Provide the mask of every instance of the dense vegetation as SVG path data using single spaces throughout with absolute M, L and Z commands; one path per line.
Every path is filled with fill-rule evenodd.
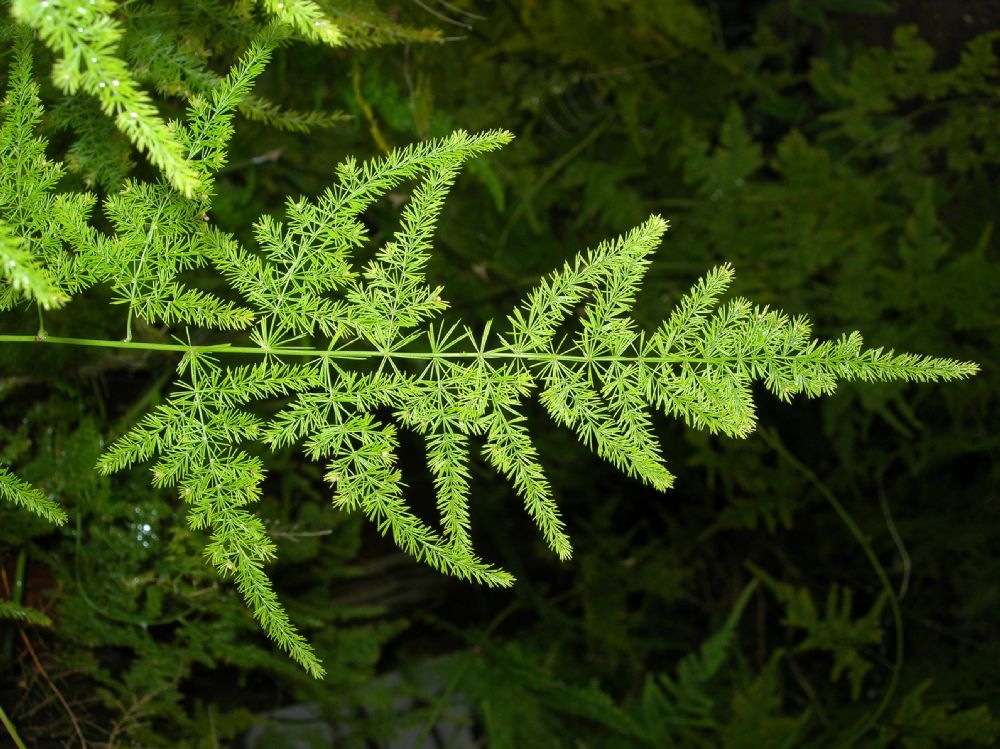
M 878 0 L 762 0 L 754 2 L 539 0 L 419 2 L 199 0 L 79 3 L 3 1 L 0 244 L 4 268 L 2 336 L 48 339 L 0 342 L 0 706 L 6 735 L 29 746 L 371 746 L 598 747 L 988 747 L 1000 740 L 997 507 L 998 241 L 993 231 L 1000 160 L 1000 15 L 987 4 L 892 4 Z M 496 319 L 494 354 L 549 356 L 614 356 L 643 348 L 632 335 L 680 320 L 694 347 L 752 345 L 771 357 L 777 337 L 809 353 L 798 315 L 857 369 L 737 372 L 721 409 L 680 407 L 660 393 L 651 419 L 635 415 L 632 390 L 623 387 L 614 411 L 634 419 L 616 451 L 584 449 L 572 370 L 491 369 L 488 395 L 469 386 L 471 372 L 433 369 L 427 380 L 526 417 L 524 423 L 454 407 L 458 432 L 432 436 L 416 416 L 397 431 L 381 425 L 392 413 L 431 413 L 409 371 L 334 372 L 362 413 L 360 448 L 330 470 L 308 458 L 342 456 L 332 431 L 294 432 L 323 369 L 220 369 L 217 341 L 278 351 L 347 335 L 389 349 L 445 307 L 434 351 L 474 352 Z M 205 468 L 181 429 L 158 442 L 152 473 L 139 430 L 224 390 L 210 406 L 241 456 L 230 480 L 254 505 L 238 518 L 253 553 L 232 583 L 217 494 L 189 501 Z M 308 253 L 299 307 L 275 305 L 263 278 L 304 245 L 305 226 L 313 240 L 381 246 L 364 294 L 348 284 L 349 326 L 311 290 L 334 290 L 350 268 Z M 978 361 L 981 374 L 952 384 L 843 383 L 833 398 L 773 397 L 830 391 L 830 374 L 861 379 L 957 377 L 972 374 L 962 361 Z M 947 359 L 858 359 L 854 329 L 869 341 Z M 170 274 L 137 274 L 134 254 L 154 238 Z M 712 328 L 713 297 L 726 284 L 758 306 L 722 305 Z M 266 448 L 236 443 L 278 412 Z M 443 575 L 399 550 L 393 540 L 443 571 L 513 587 L 487 587 Z M 463 429 L 498 448 L 466 460 Z M 546 381 L 546 397 L 519 398 L 529 377 Z M 567 328 L 534 324 L 559 312 L 578 321 Z M 354 204 L 336 191 L 379 182 Z M 621 234 L 583 265 L 576 253 Z M 60 338 L 116 343 L 101 348 L 57 344 Z M 252 313 L 270 324 L 236 336 Z M 702 370 L 719 392 L 730 373 Z M 671 474 L 644 436 L 657 434 Z M 246 420 L 227 409 L 254 399 Z M 418 227 L 435 224 L 432 250 Z

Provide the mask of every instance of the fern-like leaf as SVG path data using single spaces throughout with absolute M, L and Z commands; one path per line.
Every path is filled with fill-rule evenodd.
M 449 574 L 491 585 L 510 585 L 512 577 L 476 556 L 473 541 L 471 448 L 480 443 L 488 463 L 510 480 L 548 544 L 563 559 L 571 552 L 562 517 L 523 418 L 523 402 L 534 390 L 553 420 L 572 429 L 583 443 L 621 470 L 661 490 L 673 483 L 652 430 L 649 409 L 659 409 L 696 427 L 742 438 L 755 428 L 752 383 L 760 381 L 781 398 L 830 394 L 839 380 L 947 380 L 969 376 L 978 369 L 971 363 L 863 349 L 856 333 L 828 343 L 812 340 L 808 323 L 739 299 L 721 300 L 734 275 L 729 265 L 710 271 L 655 331 L 644 332 L 630 316 L 646 270 L 668 224 L 657 215 L 617 240 L 604 242 L 544 279 L 509 316 L 502 336 L 443 322 L 444 290 L 428 281 L 425 273 L 435 226 L 462 162 L 506 144 L 509 133 L 458 134 L 398 150 L 363 165 L 349 159 L 338 167 L 336 183 L 317 198 L 289 201 L 282 220 L 264 216 L 254 226 L 259 249 L 246 248 L 218 230 L 197 227 L 188 207 L 137 185 L 109 211 L 138 251 L 141 227 L 166 218 L 185 233 L 160 239 L 160 255 L 207 257 L 244 299 L 255 320 L 249 347 L 188 347 L 174 394 L 106 452 L 100 467 L 109 472 L 155 457 L 154 482 L 179 487 L 193 526 L 210 530 L 209 558 L 222 573 L 231 574 L 268 634 L 314 674 L 321 670 L 310 649 L 282 611 L 263 572 L 274 551 L 262 524 L 247 509 L 260 495 L 263 464 L 241 445 L 257 441 L 276 449 L 300 444 L 310 459 L 324 461 L 335 507 L 362 514 L 404 551 Z M 425 443 L 440 516 L 436 526 L 419 518 L 408 505 L 396 457 L 400 426 L 418 434 Z M 369 243 L 361 214 L 379 197 L 407 180 L 417 182 L 393 237 L 366 259 L 354 256 Z M 683 666 L 681 679 L 696 680 L 695 667 L 713 673 L 725 644 L 708 646 L 700 661 Z M 284 405 L 267 420 L 245 407 L 281 395 Z M 132 308 L 165 319 L 181 319 L 168 308 L 142 308 L 130 297 Z M 230 113 L 245 91 L 220 100 L 219 110 Z M 260 365 L 238 364 L 246 355 L 259 357 Z M 214 138 L 227 139 L 228 130 L 220 125 Z
M 0 600 L 0 621 L 4 620 L 44 627 L 51 627 L 52 623 L 51 619 L 41 612 L 29 607 L 20 605 L 10 601 Z
M 269 13 L 279 20 L 288 25 L 305 38 L 333 46 L 339 46 L 343 41 L 343 35 L 338 26 L 327 17 L 317 3 L 312 0 L 259 0 Z
M 67 192 L 55 195 L 54 191 L 63 173 L 62 165 L 46 158 L 46 141 L 34 133 L 43 116 L 38 86 L 33 79 L 30 32 L 23 28 L 15 31 L 14 47 L 0 129 L 0 220 L 2 224 L 3 274 L 9 284 L 0 295 L 0 309 L 7 309 L 22 299 L 34 300 L 44 309 L 61 306 L 72 294 L 86 288 L 93 282 L 93 275 L 76 254 L 92 241 L 94 233 L 87 223 L 95 200 L 91 195 Z
M 138 84 L 127 65 L 116 52 L 123 31 L 121 25 L 112 17 L 117 4 L 111 0 L 95 0 L 91 2 L 68 2 L 64 0 L 12 0 L 11 11 L 13 16 L 38 32 L 43 41 L 59 56 L 53 70 L 53 79 L 67 94 L 82 90 L 98 99 L 105 114 L 114 117 L 117 127 L 157 166 L 161 168 L 172 186 L 184 195 L 190 196 L 196 193 L 200 185 L 197 173 L 188 160 L 175 129 L 163 121 L 147 93 Z
M 38 489 L 13 474 L 5 468 L 0 467 L 0 498 L 8 502 L 21 507 L 56 525 L 63 525 L 68 520 L 65 511 L 55 502 Z
M 685 656 L 680 662 L 673 677 L 665 674 L 647 677 L 641 700 L 641 713 L 644 719 L 644 730 L 650 743 L 681 743 L 682 738 L 693 740 L 693 736 L 683 735 L 692 729 L 715 727 L 714 712 L 716 705 L 707 688 L 729 657 L 735 637 L 737 625 L 756 587 L 756 580 L 744 588 L 723 625 L 702 644 L 698 651 Z
M 36 301 L 44 309 L 50 309 L 62 306 L 68 299 L 55 285 L 45 269 L 34 255 L 26 251 L 21 240 L 12 234 L 10 227 L 0 221 L 0 273 L 8 285 L 0 293 L 0 309 L 8 309 L 14 306 L 17 300 L 22 298 Z

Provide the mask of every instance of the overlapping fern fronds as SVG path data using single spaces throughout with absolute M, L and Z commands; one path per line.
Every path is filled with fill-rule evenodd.
M 43 115 L 38 86 L 32 77 L 31 36 L 23 29 L 15 34 L 6 95 L 0 117 L 0 245 L 3 262 L 3 274 L 9 283 L 0 293 L 0 309 L 8 309 L 24 298 L 35 300 L 44 309 L 59 307 L 72 295 L 88 287 L 94 278 L 88 269 L 79 262 L 73 250 L 82 250 L 93 234 L 88 224 L 94 200 L 91 195 L 54 191 L 63 173 L 62 165 L 46 158 L 46 140 L 35 136 L 35 131 Z
M 513 577 L 478 557 L 472 542 L 471 469 L 474 449 L 512 484 L 548 545 L 563 559 L 572 553 L 561 515 L 524 418 L 524 401 L 534 392 L 553 419 L 620 470 L 661 490 L 674 482 L 651 428 L 651 408 L 712 432 L 743 438 L 755 428 L 752 383 L 761 382 L 780 399 L 830 394 L 840 381 L 933 381 L 966 378 L 978 370 L 973 363 L 864 348 L 857 332 L 826 343 L 813 340 L 808 322 L 740 299 L 722 300 L 734 273 L 727 264 L 708 272 L 654 331 L 641 330 L 630 315 L 647 269 L 668 225 L 657 215 L 616 240 L 604 242 L 542 280 L 503 324 L 476 330 L 444 320 L 444 290 L 425 278 L 435 226 L 463 162 L 500 148 L 512 137 L 506 132 L 463 133 L 393 151 L 371 162 L 343 161 L 330 188 L 314 199 L 289 200 L 282 220 L 264 215 L 254 226 L 258 248 L 245 248 L 209 221 L 212 176 L 224 164 L 234 111 L 248 96 L 278 37 L 269 31 L 251 45 L 226 79 L 191 105 L 186 124 L 171 125 L 160 162 L 167 180 L 150 184 L 131 179 L 104 203 L 114 233 L 100 234 L 87 223 L 92 196 L 51 197 L 58 167 L 44 163 L 44 144 L 32 132 L 37 115 L 26 39 L 15 58 L 1 146 L 33 157 L 0 170 L 0 218 L 29 246 L 33 281 L 6 273 L 15 292 L 42 303 L 47 294 L 71 295 L 94 283 L 103 283 L 126 310 L 126 342 L 49 338 L 60 343 L 182 351 L 174 393 L 106 451 L 98 466 L 106 474 L 154 459 L 153 484 L 176 487 L 189 509 L 188 523 L 210 535 L 206 556 L 222 575 L 231 576 L 268 635 L 315 676 L 323 667 L 283 610 L 264 570 L 275 553 L 264 524 L 248 507 L 261 496 L 265 464 L 250 446 L 301 446 L 310 458 L 324 463 L 336 507 L 362 513 L 399 547 L 443 572 L 490 585 L 510 585 Z M 397 457 L 399 427 L 422 437 L 437 496 L 438 524 L 424 522 L 408 505 Z M 132 320 L 186 327 L 249 331 L 253 345 L 193 344 L 190 331 L 174 344 L 131 342 Z M 362 215 L 376 200 L 405 183 L 416 183 L 394 236 L 371 254 Z M 181 272 L 211 263 L 245 302 L 242 306 L 179 282 Z M 45 17 L 28 16 L 41 6 L 24 0 L 14 7 L 46 35 Z M 41 500 L 4 473 L 0 487 L 17 487 L 39 510 Z M 314 3 L 285 3 L 307 23 Z M 142 135 L 160 139 L 151 114 Z M 55 217 L 43 229 L 31 223 L 40 214 Z M 285 404 L 273 414 L 263 404 L 278 397 Z M 8 254 L 22 246 L 0 234 Z
M 137 3 L 121 3 L 109 0 L 11 0 L 0 4 L 17 21 L 34 30 L 56 57 L 52 72 L 53 81 L 68 97 L 65 106 L 78 113 L 88 96 L 140 152 L 161 171 L 166 181 L 178 192 L 189 198 L 205 192 L 202 176 L 186 148 L 177 122 L 165 119 L 148 89 L 170 96 L 183 96 L 187 101 L 208 96 L 223 83 L 209 65 L 207 49 L 250 41 L 270 24 L 271 32 L 327 46 L 365 48 L 384 44 L 440 41 L 438 30 L 405 26 L 367 2 L 333 3 L 310 0 L 261 0 L 230 3 L 154 0 Z M 342 122 L 347 116 L 340 112 L 288 110 L 261 96 L 243 96 L 239 108 L 246 117 L 279 128 L 301 132 Z M 80 134 L 85 142 L 75 147 L 77 157 L 95 156 L 84 161 L 97 176 L 107 176 L 98 154 L 107 154 L 106 145 L 92 139 L 94 126 L 83 121 Z M 64 123 L 73 128 L 85 117 Z M 222 36 L 202 37 L 214 30 Z
M 44 41 L 59 57 L 53 70 L 53 79 L 67 94 L 83 91 L 98 99 L 105 114 L 114 118 L 117 127 L 157 166 L 176 189 L 186 195 L 193 195 L 199 186 L 197 174 L 187 159 L 175 129 L 164 122 L 152 100 L 135 79 L 129 66 L 117 53 L 117 45 L 123 33 L 122 25 L 112 16 L 117 5 L 111 0 L 84 3 L 61 0 L 12 0 L 11 13 L 16 19 L 37 31 Z

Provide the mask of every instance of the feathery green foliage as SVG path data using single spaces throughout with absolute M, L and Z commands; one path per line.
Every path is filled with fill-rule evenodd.
M 261 4 L 278 19 L 288 25 L 307 38 L 333 46 L 340 44 L 344 38 L 339 28 L 332 23 L 324 15 L 320 7 L 312 0 L 261 0 Z
M 68 519 L 64 509 L 40 491 L 11 473 L 6 468 L 0 467 L 0 496 L 6 501 L 22 507 L 52 523 L 63 525 Z
M 336 50 L 254 0 L 135 0 L 105 6 L 121 34 L 110 50 L 175 134 L 201 188 L 184 197 L 83 87 L 71 93 L 46 78 L 63 54 L 21 22 L 0 22 L 3 67 L 0 244 L 31 277 L 4 274 L 0 441 L 3 486 L 75 521 L 56 527 L 18 502 L 0 502 L 0 597 L 52 613 L 51 629 L 0 621 L 0 701 L 29 745 L 181 746 L 304 743 L 387 746 L 415 728 L 438 745 L 656 747 L 990 746 L 996 743 L 995 529 L 997 294 L 994 169 L 997 159 L 995 34 L 964 41 L 1000 18 L 988 4 L 913 4 L 902 11 L 922 29 L 850 14 L 887 6 L 866 0 L 728 2 L 580 0 L 377 4 L 371 0 L 312 0 L 343 37 Z M 765 327 L 781 339 L 799 324 L 776 310 L 811 313 L 820 340 L 857 328 L 869 339 L 981 361 L 986 375 L 955 388 L 841 387 L 837 397 L 786 407 L 801 382 L 831 383 L 808 361 L 760 367 L 755 356 L 776 357 Z M 371 176 L 398 145 L 501 124 L 520 135 L 502 157 L 417 165 L 327 235 L 322 196 L 338 191 L 335 164 L 349 154 Z M 407 560 L 391 541 L 452 573 L 472 566 L 506 589 L 467 586 Z M 110 443 L 134 439 L 117 476 L 92 470 Z M 709 659 L 698 648 L 740 605 L 743 619 Z M 672 217 L 662 252 L 642 254 L 659 230 L 649 214 Z M 575 249 L 632 225 L 640 228 L 589 253 L 576 259 Z M 274 647 L 261 629 L 288 640 L 307 671 Z M 268 707 L 309 704 L 308 723 Z M 748 566 L 763 584 L 744 601 Z M 480 386 L 504 373 L 503 393 Z M 553 566 L 540 541 L 567 559 Z M 656 492 L 674 480 L 669 502 Z
M 97 467 L 108 474 L 151 460 L 154 486 L 175 488 L 188 507 L 188 524 L 210 537 L 204 555 L 223 577 L 230 577 L 267 635 L 315 677 L 324 668 L 279 601 L 265 570 L 277 550 L 262 520 L 248 508 L 261 498 L 266 466 L 258 451 L 300 445 L 314 461 L 324 461 L 336 508 L 359 512 L 401 549 L 445 573 L 493 586 L 510 586 L 514 577 L 478 557 L 473 545 L 471 450 L 479 444 L 488 462 L 511 482 L 548 545 L 564 560 L 572 553 L 561 513 L 524 419 L 525 401 L 533 391 L 552 419 L 621 471 L 661 491 L 674 484 L 652 429 L 651 408 L 712 433 L 745 438 L 757 423 L 752 387 L 759 381 L 781 400 L 832 394 L 840 381 L 948 382 L 976 374 L 976 364 L 863 346 L 858 332 L 827 341 L 814 340 L 809 322 L 740 298 L 722 301 L 734 275 L 728 264 L 709 271 L 654 330 L 643 330 L 632 315 L 645 274 L 668 226 L 657 214 L 617 239 L 601 243 L 544 278 L 508 316 L 505 326 L 488 322 L 479 329 L 445 321 L 443 289 L 426 279 L 435 227 L 462 165 L 509 142 L 507 131 L 456 132 L 361 163 L 349 158 L 337 167 L 335 183 L 316 198 L 288 199 L 282 220 L 264 215 L 253 224 L 257 248 L 249 248 L 211 223 L 213 180 L 226 163 L 234 112 L 251 100 L 250 90 L 285 33 L 270 25 L 259 31 L 225 79 L 203 78 L 183 121 L 165 124 L 116 48 L 123 34 L 108 0 L 81 7 L 51 0 L 15 0 L 11 11 L 59 56 L 53 78 L 66 93 L 88 92 L 164 176 L 155 182 L 129 178 L 102 203 L 111 232 L 98 231 L 88 220 L 97 198 L 89 194 L 51 193 L 62 167 L 44 160 L 45 142 L 33 133 L 41 115 L 27 34 L 22 33 L 15 49 L 1 146 L 15 156 L 0 174 L 0 207 L 13 233 L 3 246 L 19 252 L 16 235 L 28 246 L 25 275 L 8 275 L 12 290 L 42 304 L 100 283 L 125 310 L 125 342 L 38 336 L 49 343 L 181 352 L 174 390 L 103 454 Z M 407 504 L 397 452 L 400 426 L 423 437 L 437 495 L 438 529 Z M 415 181 L 394 236 L 365 260 L 368 232 L 361 215 L 387 194 Z M 261 4 L 306 39 L 339 44 L 342 36 L 313 1 Z M 56 519 L 43 496 L 4 473 L 7 498 Z M 230 288 L 215 294 L 190 286 L 182 276 L 211 264 Z M 175 329 L 174 343 L 133 341 L 133 322 Z M 732 118 L 730 147 L 739 149 L 739 118 Z M 733 168 L 752 172 L 755 158 Z
M 36 30 L 45 42 L 59 57 L 53 69 L 53 80 L 68 94 L 81 90 L 97 98 L 105 114 L 113 117 L 118 128 L 159 168 L 174 187 L 184 195 L 192 195 L 199 186 L 197 176 L 186 157 L 174 127 L 165 123 L 147 93 L 140 88 L 129 67 L 115 52 L 123 32 L 120 24 L 111 16 L 117 4 L 110 0 L 83 3 L 60 0 L 13 0 L 10 11 L 16 19 Z
M 67 299 L 55 287 L 44 268 L 38 264 L 33 254 L 25 251 L 18 237 L 14 236 L 7 225 L 0 223 L 0 265 L 6 282 L 0 302 L 0 309 L 9 309 L 24 298 L 35 300 L 43 309 L 51 309 L 62 305 Z
M 51 627 L 52 623 L 50 618 L 44 614 L 32 608 L 17 604 L 10 601 L 0 600 L 0 620 L 5 620 L 28 624 L 36 626 Z
M 27 31 L 16 32 L 7 95 L 4 101 L 0 131 L 0 211 L 3 217 L 2 240 L 4 255 L 4 274 L 8 282 L 0 298 L 0 308 L 8 309 L 23 298 L 34 299 L 44 310 L 61 306 L 71 294 L 88 286 L 91 278 L 88 269 L 79 263 L 70 249 L 80 249 L 93 232 L 88 226 L 93 200 L 91 196 L 68 192 L 55 193 L 56 185 L 63 174 L 62 166 L 46 158 L 46 140 L 35 136 L 35 130 L 43 115 L 38 86 L 32 78 L 31 40 Z
M 644 272 L 667 226 L 658 216 L 614 242 L 605 242 L 544 280 L 509 317 L 509 331 L 495 340 L 488 333 L 430 322 L 446 307 L 439 288 L 427 285 L 423 271 L 435 222 L 461 161 L 501 146 L 510 136 L 500 131 L 471 136 L 459 131 L 449 138 L 395 151 L 368 164 L 342 163 L 336 184 L 315 200 L 288 202 L 285 223 L 263 217 L 255 227 L 262 254 L 253 254 L 220 233 L 209 232 L 208 256 L 257 314 L 252 347 L 190 347 L 178 371 L 189 379 L 166 402 L 108 450 L 99 466 L 109 472 L 159 455 L 153 478 L 158 485 L 179 485 L 181 496 L 192 505 L 191 523 L 213 531 L 207 557 L 224 573 L 231 573 L 269 635 L 309 668 L 318 668 L 275 600 L 261 568 L 273 552 L 262 525 L 243 508 L 258 497 L 262 463 L 239 446 L 256 438 L 276 449 L 301 442 L 312 459 L 329 459 L 327 477 L 339 508 L 361 511 L 400 547 L 444 572 L 493 585 L 509 585 L 511 576 L 482 562 L 473 552 L 469 535 L 468 481 L 469 437 L 485 439 L 489 461 L 515 484 L 542 533 L 561 557 L 571 552 L 558 511 L 518 415 L 524 398 L 533 388 L 554 420 L 573 429 L 583 443 L 624 471 L 663 490 L 673 478 L 664 465 L 645 409 L 651 405 L 714 432 L 745 437 L 755 425 L 751 386 L 758 379 L 782 399 L 832 393 L 838 380 L 949 381 L 974 374 L 975 364 L 862 348 L 858 333 L 824 344 L 811 339 L 808 323 L 738 300 L 719 304 L 733 272 L 724 265 L 699 282 L 658 331 L 642 333 L 628 317 Z M 444 532 L 435 531 L 407 508 L 396 463 L 397 430 L 375 412 L 389 408 L 401 424 L 426 438 Z M 364 244 L 367 233 L 358 216 L 381 194 L 414 177 L 421 179 L 403 213 L 398 233 L 357 273 L 350 253 Z M 290 394 L 293 400 L 267 423 L 239 409 L 245 403 Z M 250 353 L 265 357 L 259 365 L 222 365 L 222 358 Z M 561 334 L 572 312 L 581 324 L 575 335 Z M 152 321 L 158 316 L 132 306 L 138 316 Z M 371 366 L 367 372 L 351 371 L 350 364 Z

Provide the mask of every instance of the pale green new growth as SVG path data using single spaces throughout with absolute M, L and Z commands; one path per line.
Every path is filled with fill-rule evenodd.
M 448 574 L 490 585 L 509 586 L 514 578 L 479 558 L 475 550 L 473 450 L 510 482 L 545 541 L 562 560 L 572 554 L 563 519 L 524 418 L 524 400 L 535 391 L 550 416 L 616 467 L 662 491 L 673 483 L 651 426 L 651 407 L 712 432 L 745 437 L 756 425 L 751 385 L 758 380 L 782 400 L 832 393 L 840 380 L 936 381 L 967 377 L 978 371 L 975 364 L 863 348 L 857 332 L 829 342 L 813 341 L 807 321 L 723 296 L 733 277 L 728 264 L 710 271 L 653 332 L 641 330 L 631 316 L 640 284 L 668 224 L 656 215 L 617 240 L 603 242 L 545 278 L 509 316 L 500 336 L 491 323 L 478 330 L 440 320 L 448 302 L 425 274 L 438 217 L 464 161 L 498 149 L 512 138 L 508 132 L 464 133 L 403 148 L 361 165 L 351 158 L 338 167 L 334 184 L 315 199 L 289 200 L 281 219 L 263 215 L 254 226 L 257 248 L 247 248 L 209 222 L 213 177 L 225 164 L 234 111 L 245 104 L 281 33 L 270 27 L 222 80 L 209 76 L 191 102 L 186 124 L 163 125 L 123 67 L 113 93 L 100 84 L 119 62 L 112 52 L 119 34 L 107 0 L 80 6 L 79 28 L 66 26 L 71 4 L 20 0 L 12 7 L 64 58 L 57 66 L 57 81 L 96 93 L 106 107 L 135 107 L 138 122 L 130 133 L 161 167 L 168 181 L 129 181 L 103 204 L 114 233 L 104 234 L 88 224 L 94 196 L 53 191 L 63 169 L 45 159 L 45 142 L 33 133 L 41 117 L 26 33 L 16 42 L 0 137 L 0 254 L 6 283 L 0 301 L 7 306 L 25 299 L 48 308 L 97 282 L 109 289 L 114 303 L 126 306 L 125 342 L 50 338 L 49 342 L 182 352 L 175 391 L 104 453 L 98 467 L 107 474 L 151 459 L 154 486 L 175 487 L 188 509 L 188 522 L 209 535 L 206 557 L 222 575 L 231 577 L 266 633 L 314 676 L 323 666 L 283 610 L 264 570 L 276 549 L 250 506 L 261 497 L 265 465 L 254 449 L 301 446 L 309 458 L 324 462 L 335 507 L 360 512 L 404 551 Z M 425 447 L 440 520 L 425 522 L 408 505 L 397 457 L 400 427 L 418 435 Z M 252 346 L 190 344 L 132 343 L 133 320 L 248 332 Z M 415 185 L 393 238 L 371 253 L 362 215 L 374 202 L 406 183 Z M 313 1 L 267 2 L 262 6 L 309 38 L 336 41 Z M 66 517 L 47 497 L 0 468 L 0 495 L 55 522 Z M 180 283 L 179 274 L 211 263 L 246 304 L 241 306 Z
M 220 369 L 210 357 L 191 352 L 183 358 L 179 371 L 189 377 L 167 402 L 149 415 L 102 457 L 99 467 L 106 473 L 158 454 L 159 459 L 153 468 L 153 483 L 157 486 L 177 486 L 181 497 L 190 507 L 188 519 L 192 528 L 208 530 L 211 539 L 206 549 L 206 557 L 224 577 L 232 577 L 267 634 L 317 678 L 324 672 L 306 640 L 293 628 L 262 567 L 274 557 L 274 548 L 260 519 L 245 507 L 258 500 L 264 475 L 261 461 L 237 446 L 260 435 L 263 423 L 238 407 L 252 400 L 271 398 L 317 385 L 314 369 L 267 362 L 254 366 Z
M 197 24 L 199 19 L 186 19 L 185 8 L 178 8 L 179 26 L 169 26 L 161 5 L 153 5 L 130 7 L 130 28 L 144 32 L 128 34 L 122 41 L 122 54 L 134 65 L 138 76 L 165 96 L 179 96 L 189 101 L 208 97 L 223 84 L 223 79 L 211 68 L 208 53 L 193 46 L 185 35 L 191 29 L 180 23 Z M 341 112 L 287 110 L 269 99 L 247 93 L 239 100 L 238 109 L 248 119 L 262 122 L 279 129 L 304 132 L 317 128 L 330 127 L 350 118 Z M 285 36 L 289 28 L 275 24 L 272 30 L 276 38 Z M 221 13 L 232 9 L 220 8 Z M 202 3 L 202 10 L 208 12 Z

